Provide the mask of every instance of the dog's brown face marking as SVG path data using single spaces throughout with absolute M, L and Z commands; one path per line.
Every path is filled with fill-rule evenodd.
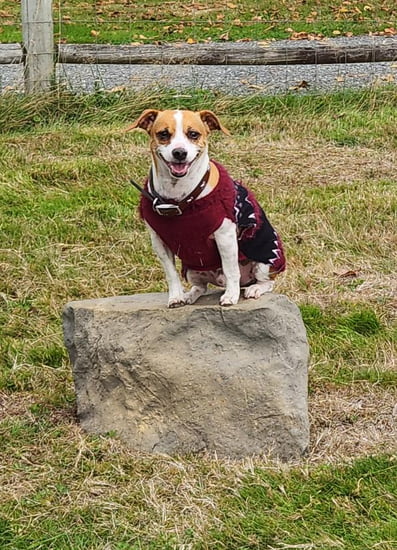
M 175 116 L 179 112 L 168 110 L 159 113 L 150 130 L 151 143 L 155 144 L 157 142 L 161 144 L 167 144 L 171 142 L 177 131 L 177 124 L 183 133 L 190 142 L 195 144 L 199 147 L 205 147 L 207 143 L 207 139 L 210 132 L 209 128 L 202 120 L 198 113 L 187 111 L 179 111 L 180 117 Z
M 182 177 L 187 174 L 191 166 L 202 153 L 207 150 L 207 142 L 209 133 L 213 130 L 220 130 L 229 135 L 228 129 L 223 127 L 216 115 L 210 111 L 202 111 L 196 112 L 185 110 L 171 110 L 159 111 L 150 109 L 143 112 L 128 130 L 139 127 L 144 129 L 150 134 L 150 146 L 155 164 L 162 161 L 167 165 L 172 175 L 176 177 Z

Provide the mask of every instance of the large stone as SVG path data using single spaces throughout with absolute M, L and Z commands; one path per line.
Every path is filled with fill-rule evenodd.
M 219 293 L 203 296 L 196 305 L 168 310 L 166 294 L 148 294 L 72 302 L 64 309 L 64 333 L 73 368 L 79 418 L 84 429 L 96 433 L 114 431 L 133 449 L 149 452 L 179 454 L 204 451 L 216 452 L 218 456 L 238 457 L 267 453 L 285 460 L 301 455 L 307 449 L 309 433 L 307 403 L 308 344 L 299 309 L 285 296 L 270 293 L 257 300 L 240 300 L 238 305 L 225 309 L 218 305 Z

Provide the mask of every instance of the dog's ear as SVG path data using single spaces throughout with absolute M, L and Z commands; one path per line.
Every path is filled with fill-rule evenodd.
M 217 130 L 221 131 L 227 135 L 231 135 L 228 129 L 223 126 L 218 118 L 212 111 L 208 110 L 203 110 L 198 112 L 201 119 L 210 131 Z
M 141 128 L 145 130 L 149 133 L 152 126 L 158 115 L 160 111 L 153 109 L 145 109 L 142 113 L 134 123 L 125 130 L 127 132 L 137 128 Z

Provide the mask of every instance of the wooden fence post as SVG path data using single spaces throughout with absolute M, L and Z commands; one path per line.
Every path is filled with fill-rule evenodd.
M 22 0 L 22 22 L 24 57 L 24 70 L 25 92 L 29 94 L 38 92 L 48 90 L 52 83 L 54 72 L 53 20 L 52 19 L 52 0 Z

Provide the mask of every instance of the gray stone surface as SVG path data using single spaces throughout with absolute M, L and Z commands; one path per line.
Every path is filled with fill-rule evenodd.
M 309 432 L 307 405 L 307 382 L 308 348 L 305 329 L 298 309 L 285 295 L 267 294 L 258 300 L 242 300 L 235 306 L 223 309 L 217 304 L 220 293 L 216 292 L 201 298 L 196 305 L 175 309 L 167 309 L 167 294 L 144 294 L 67 303 L 63 315 L 65 343 L 71 358 L 77 396 L 78 415 L 84 429 L 97 434 L 115 430 L 131 449 L 154 453 L 183 454 L 207 451 L 234 458 L 265 453 L 287 460 L 302 454 L 308 446 Z
M 341 92 L 352 89 L 364 89 L 389 85 L 397 82 L 397 62 L 380 62 L 378 63 L 359 63 L 324 65 L 246 66 L 204 66 L 182 65 L 177 66 L 155 65 L 107 65 L 95 64 L 89 65 L 57 64 L 57 81 L 73 92 L 80 93 L 90 93 L 100 90 L 114 90 L 121 89 L 136 90 L 149 89 L 154 93 L 169 88 L 181 91 L 193 88 L 208 89 L 228 94 L 261 94 L 268 95 L 289 93 L 304 94 L 330 92 Z M 21 91 L 23 87 L 23 65 L 0 65 L 0 92 L 9 91 Z

